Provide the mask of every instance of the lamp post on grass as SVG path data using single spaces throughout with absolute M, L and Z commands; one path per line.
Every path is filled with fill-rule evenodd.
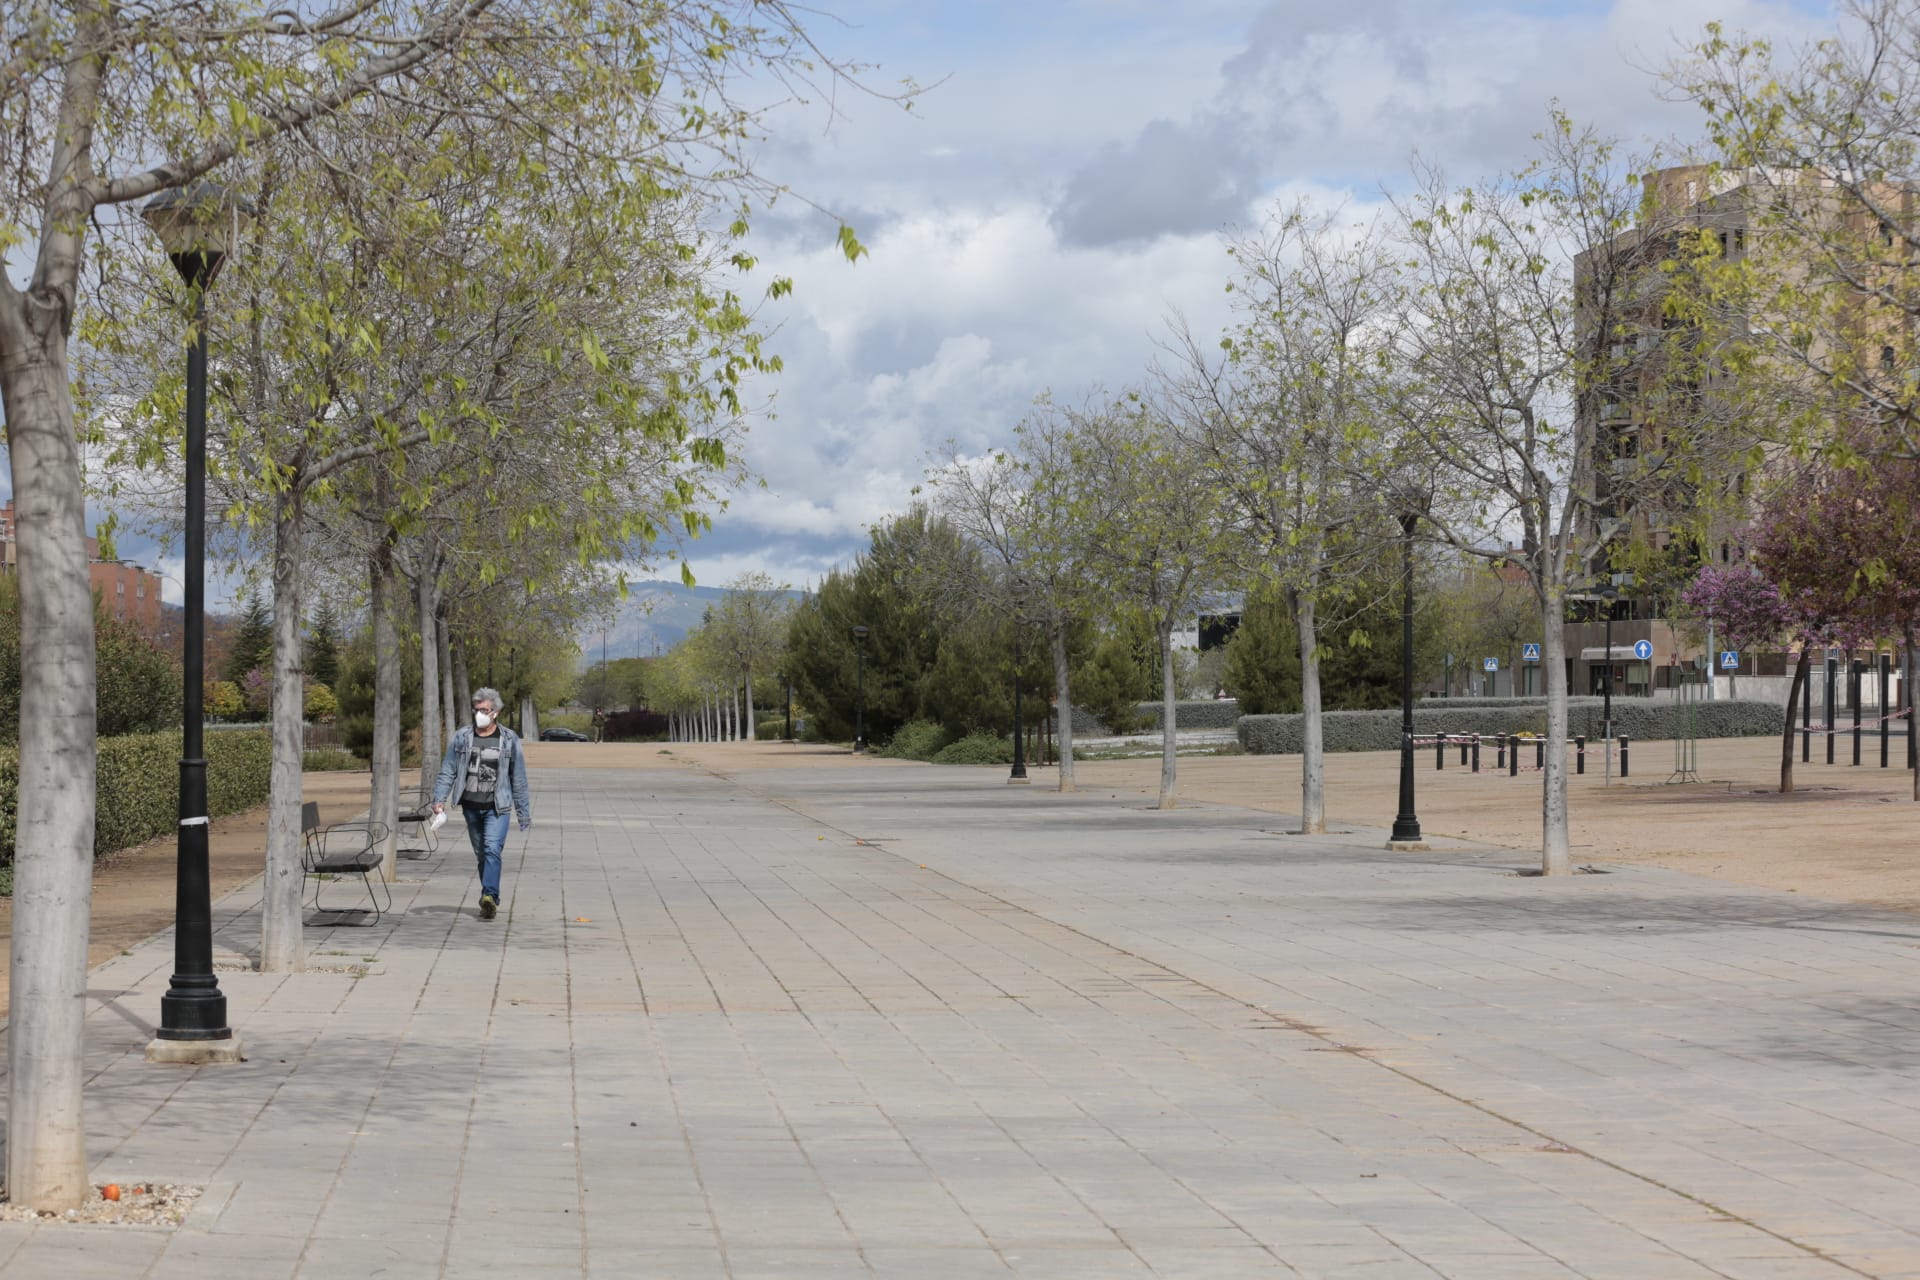
M 853 747 L 855 754 L 864 752 L 864 645 L 869 633 L 869 628 L 864 625 L 856 625 L 850 630 L 856 644 L 857 683 L 856 718 L 856 732 Z
M 1402 727 L 1403 731 L 1399 783 L 1399 808 L 1391 832 L 1390 847 L 1417 846 L 1423 840 L 1415 808 L 1413 681 L 1414 652 L 1413 637 L 1413 534 L 1418 518 L 1418 513 L 1408 511 L 1399 517 L 1403 533 L 1402 560 Z
M 185 434 L 185 511 L 183 589 L 183 711 L 176 890 L 175 963 L 169 989 L 161 998 L 161 1022 L 147 1051 L 148 1060 L 176 1062 L 231 1062 L 240 1060 L 238 1041 L 228 1025 L 226 1000 L 212 967 L 206 761 L 203 740 L 206 392 L 208 347 L 204 298 L 237 236 L 241 217 L 254 211 L 217 184 L 205 180 L 158 194 L 140 211 L 189 289 L 192 301 L 192 342 L 189 348 Z

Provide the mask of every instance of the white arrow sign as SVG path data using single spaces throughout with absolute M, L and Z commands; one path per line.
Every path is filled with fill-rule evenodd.
M 1644 639 L 1636 642 L 1633 647 L 1633 653 L 1636 659 L 1643 661 L 1649 661 L 1653 655 L 1653 647 L 1650 641 Z

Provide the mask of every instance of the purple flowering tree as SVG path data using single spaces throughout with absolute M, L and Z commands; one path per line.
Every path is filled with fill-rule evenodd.
M 1681 595 L 1681 603 L 1689 614 L 1712 621 L 1714 633 L 1733 650 L 1754 650 L 1776 642 L 1793 630 L 1794 615 L 1777 586 L 1749 566 L 1718 566 L 1710 564 L 1703 567 Z M 1729 672 L 1729 691 L 1737 698 L 1736 674 Z M 1708 654 L 1710 663 L 1716 655 Z

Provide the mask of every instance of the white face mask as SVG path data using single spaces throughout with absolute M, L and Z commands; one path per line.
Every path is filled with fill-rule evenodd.
M 475 710 L 474 719 L 477 728 L 484 730 L 493 722 L 493 717 L 487 710 Z

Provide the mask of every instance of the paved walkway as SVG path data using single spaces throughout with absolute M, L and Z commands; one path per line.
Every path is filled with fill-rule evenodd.
M 172 957 L 166 935 L 94 971 L 88 1120 L 96 1180 L 206 1182 L 210 1192 L 180 1231 L 0 1224 L 0 1276 L 11 1277 L 761 1277 L 1576 1277 L 1630 1279 L 1920 1277 L 1920 921 L 1636 867 L 1553 882 L 1513 875 L 1521 854 L 1379 853 L 1380 832 L 1304 841 L 1272 815 L 1208 805 L 1157 814 L 1133 798 L 1006 788 L 999 772 L 875 764 L 722 777 L 693 769 L 541 771 L 531 837 L 512 837 L 504 916 L 481 923 L 465 850 L 407 863 L 391 925 L 311 932 L 316 963 L 366 971 L 222 975 L 250 1062 L 199 1071 L 151 1067 L 140 1057 Z M 218 945 L 239 954 L 258 932 L 245 890 L 222 902 Z

